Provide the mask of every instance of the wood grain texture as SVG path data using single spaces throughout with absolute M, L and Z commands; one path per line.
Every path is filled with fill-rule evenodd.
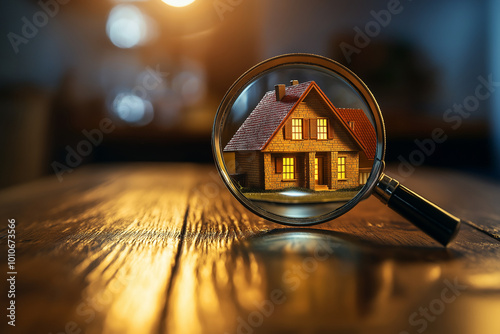
M 53 177 L 0 192 L 0 218 L 16 218 L 18 315 L 15 333 L 327 333 L 420 333 L 499 333 L 498 314 L 500 307 L 500 242 L 489 235 L 498 231 L 498 210 L 490 198 L 500 198 L 500 188 L 487 182 L 453 172 L 421 170 L 405 183 L 421 194 L 479 226 L 464 225 L 454 244 L 445 250 L 374 198 L 370 198 L 334 221 L 308 228 L 285 227 L 257 217 L 241 206 L 222 185 L 214 168 L 208 166 L 157 164 L 114 165 L 80 168 L 60 183 Z M 0 229 L 3 246 L 6 233 L 6 222 Z M 0 329 L 12 330 L 2 321 Z
M 160 323 L 159 310 L 165 307 L 167 292 L 180 241 L 182 227 L 195 171 L 187 165 L 182 168 L 169 167 L 140 169 L 141 168 L 91 169 L 78 171 L 60 184 L 52 179 L 8 191 L 2 194 L 2 217 L 14 218 L 18 221 L 17 229 L 19 285 L 18 289 L 19 319 L 17 330 L 24 333 L 46 332 L 64 332 L 67 324 L 73 322 L 87 333 L 155 333 Z

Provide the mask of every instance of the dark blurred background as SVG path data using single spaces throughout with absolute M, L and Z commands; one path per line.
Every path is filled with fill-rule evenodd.
M 196 0 L 185 7 L 176 7 L 164 2 L 181 5 L 188 0 L 108 0 L 94 1 L 72 0 L 5 0 L 0 5 L 1 46 L 0 95 L 0 188 L 51 174 L 67 165 L 68 148 L 85 153 L 70 161 L 74 168 L 90 163 L 133 161 L 173 161 L 212 162 L 210 142 L 211 128 L 218 104 L 229 87 L 243 72 L 258 62 L 276 55 L 293 52 L 315 53 L 332 58 L 349 67 L 363 79 L 378 100 L 385 118 L 388 141 L 387 160 L 399 163 L 410 158 L 417 147 L 414 141 L 429 139 L 435 128 L 442 128 L 448 139 L 423 160 L 423 164 L 459 169 L 490 176 L 500 175 L 500 84 L 500 30 L 500 1 L 455 0 L 433 1 L 386 0 L 378 1 Z M 95 146 L 87 147 L 80 145 L 89 133 L 94 135 Z M 490 85 L 480 90 L 482 98 L 477 98 L 476 87 L 490 79 Z M 448 108 L 465 103 L 468 109 L 459 113 Z M 101 132 L 102 123 L 106 118 L 112 123 Z

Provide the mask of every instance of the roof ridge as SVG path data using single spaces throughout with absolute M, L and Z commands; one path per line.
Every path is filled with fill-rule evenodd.
M 250 113 L 224 148 L 224 151 L 248 151 L 263 150 L 272 138 L 273 138 L 299 102 L 304 99 L 313 88 L 318 91 L 322 99 L 330 106 L 332 111 L 350 134 L 369 158 L 373 159 L 376 148 L 376 134 L 372 124 L 362 108 L 340 108 L 335 106 L 317 84 L 312 80 L 285 87 L 285 94 L 280 101 L 276 101 L 275 90 L 267 91 L 255 107 Z M 354 129 L 349 126 L 350 119 L 358 122 L 360 126 L 354 126 Z

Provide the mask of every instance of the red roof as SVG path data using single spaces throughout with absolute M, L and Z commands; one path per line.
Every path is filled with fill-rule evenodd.
M 368 159 L 374 159 L 375 154 L 376 150 L 376 135 L 374 127 L 366 116 L 363 110 L 359 109 L 347 108 L 337 108 L 339 114 L 348 126 L 350 122 L 354 122 L 353 127 L 353 131 L 355 135 L 358 139 L 363 145 Z
M 369 159 L 373 159 L 375 154 L 376 146 L 376 140 L 375 131 L 369 120 L 361 109 L 343 108 L 338 108 L 334 107 L 314 81 L 309 81 L 300 84 L 286 87 L 284 96 L 280 101 L 276 101 L 275 90 L 268 91 L 248 117 L 240 127 L 225 147 L 223 151 L 254 151 L 263 149 L 278 130 L 287 117 L 298 103 L 306 97 L 310 90 L 314 87 L 327 100 L 332 110 L 343 122 L 348 132 L 353 136 L 363 149 Z M 349 121 L 355 121 L 354 130 L 349 127 Z
M 248 117 L 240 127 L 224 149 L 224 151 L 251 151 L 263 149 L 268 141 L 298 101 L 313 82 L 309 81 L 296 85 L 285 87 L 285 94 L 281 101 L 276 101 L 275 90 L 268 91 Z

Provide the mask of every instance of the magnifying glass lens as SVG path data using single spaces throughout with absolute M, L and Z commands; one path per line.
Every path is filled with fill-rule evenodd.
M 272 59 L 258 65 L 241 77 L 229 91 L 219 109 L 214 131 L 216 154 L 219 169 L 230 189 L 240 201 L 252 210 L 272 220 L 287 224 L 312 224 L 331 219 L 349 210 L 358 201 L 377 177 L 370 178 L 375 162 L 383 159 L 384 138 L 380 111 L 369 91 L 355 75 L 340 65 L 324 58 L 308 55 L 290 55 Z M 377 130 L 380 140 L 377 158 Z M 381 168 L 375 168 L 376 174 Z
M 275 57 L 258 64 L 240 77 L 229 90 L 218 109 L 213 130 L 213 146 L 215 161 L 220 173 L 228 188 L 243 205 L 263 217 L 279 223 L 291 225 L 308 225 L 320 223 L 337 217 L 348 211 L 356 204 L 375 190 L 383 176 L 385 145 L 385 131 L 381 112 L 373 96 L 361 80 L 347 68 L 327 58 L 305 54 L 292 54 Z M 384 200 L 393 183 L 388 184 L 376 191 Z

